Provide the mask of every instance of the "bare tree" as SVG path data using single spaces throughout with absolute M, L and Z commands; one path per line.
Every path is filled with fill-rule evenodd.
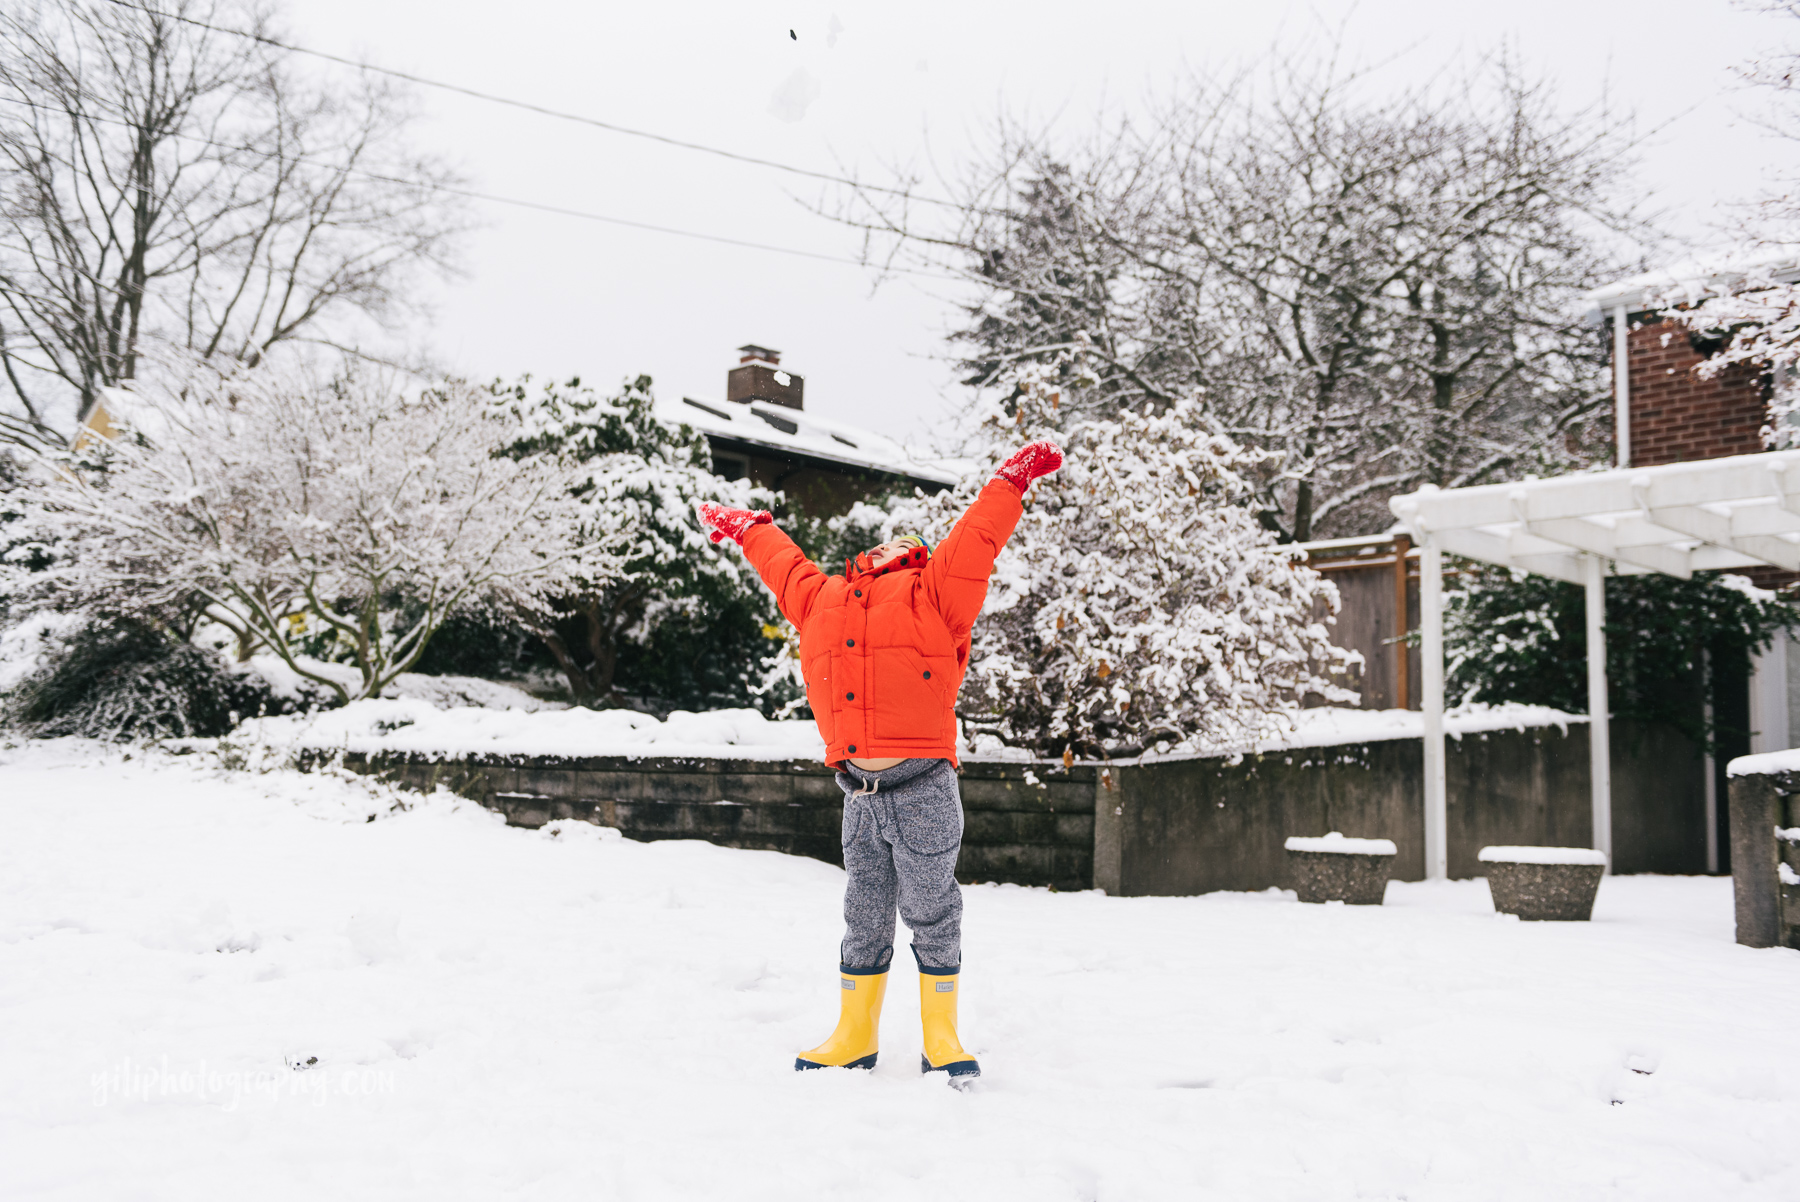
M 270 37 L 267 9 L 237 0 L 176 0 L 142 5 L 104 0 L 34 0 L 0 12 L 0 361 L 13 402 L 3 433 L 15 440 L 54 437 L 58 404 L 73 400 L 76 418 L 84 420 L 102 388 L 133 379 L 148 341 L 172 344 L 205 358 L 222 356 L 254 364 L 276 344 L 309 340 L 349 349 L 368 320 L 388 324 L 408 309 L 404 288 L 418 267 L 442 269 L 464 221 L 459 202 L 442 191 L 453 180 L 442 165 L 407 150 L 408 100 L 385 85 L 360 79 L 348 87 L 301 79 Z
M 1123 121 L 1071 147 L 1008 123 L 985 161 L 950 186 L 961 201 L 958 225 L 935 228 L 865 192 L 845 218 L 976 285 L 969 323 L 957 332 L 971 384 L 993 384 L 1021 362 L 1047 362 L 1073 348 L 1099 384 L 1070 392 L 1067 419 L 1197 395 L 1205 415 L 1234 439 L 1283 453 L 1284 470 L 1266 489 L 1264 522 L 1296 540 L 1386 525 L 1385 496 L 1423 484 L 1463 485 L 1581 461 L 1604 398 L 1598 341 L 1581 328 L 1575 298 L 1617 269 L 1606 250 L 1634 227 L 1612 202 L 1629 144 L 1604 109 L 1563 116 L 1546 90 L 1499 61 L 1473 75 L 1371 99 L 1372 80 L 1338 72 L 1330 60 L 1275 60 L 1264 77 L 1192 82 L 1135 127 Z

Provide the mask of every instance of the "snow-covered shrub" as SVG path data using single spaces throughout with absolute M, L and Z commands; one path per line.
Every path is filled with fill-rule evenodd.
M 29 486 L 29 474 L 12 451 L 0 449 L 0 626 L 28 619 L 32 608 L 27 599 L 32 591 L 33 578 L 50 567 L 56 558 L 56 548 L 49 543 Z
M 34 668 L 0 694 L 0 720 L 32 737 L 79 736 L 112 740 L 222 735 L 243 718 L 286 711 L 288 707 L 273 693 L 268 682 L 244 665 L 230 665 L 219 655 L 143 623 L 126 619 L 117 622 L 75 621 L 71 628 L 45 639 Z
M 1668 723 L 1702 743 L 1721 733 L 1709 727 L 1701 704 L 1720 672 L 1741 678 L 1750 657 L 1768 646 L 1775 631 L 1800 627 L 1800 596 L 1757 589 L 1740 575 L 1708 574 L 1685 581 L 1662 575 L 1618 577 L 1606 580 L 1607 667 L 1610 707 L 1615 718 Z M 1452 705 L 1473 702 L 1537 704 L 1576 714 L 1587 711 L 1585 601 L 1580 587 L 1547 577 L 1471 563 L 1462 565 L 1446 604 L 1447 698 Z
M 73 460 L 42 465 L 35 501 L 66 557 L 38 576 L 37 587 L 63 605 L 105 615 L 184 614 L 226 627 L 238 637 L 241 655 L 264 647 L 344 699 L 374 695 L 416 661 L 447 614 L 484 607 L 540 612 L 574 580 L 603 578 L 614 562 L 602 549 L 580 544 L 574 467 L 554 454 L 501 454 L 515 430 L 487 390 L 456 382 L 410 391 L 356 371 L 322 383 L 297 372 L 185 363 L 164 371 L 137 395 L 116 396 L 128 433 L 96 450 L 94 465 Z M 361 683 L 350 687 L 310 669 L 295 643 L 309 623 L 324 623 L 348 646 Z
M 1242 744 L 1267 731 L 1309 698 L 1354 699 L 1334 678 L 1352 663 L 1352 654 L 1330 644 L 1327 624 L 1338 605 L 1336 590 L 1260 522 L 1247 504 L 1278 456 L 1243 448 L 1211 428 L 1188 400 L 1156 412 L 1125 411 L 1111 419 L 1084 420 L 1058 428 L 1065 379 L 1049 366 L 1023 370 L 1013 395 L 979 410 L 973 447 L 982 467 L 954 491 L 894 506 L 885 531 L 919 528 L 932 542 L 940 539 L 1007 454 L 1032 438 L 1054 437 L 1066 451 L 1065 467 L 1034 485 L 1017 531 L 997 564 L 986 606 L 977 624 L 961 708 L 967 730 L 1045 754 L 1112 755 L 1155 749 Z
M 412 670 L 420 675 L 477 677 L 496 680 L 529 681 L 559 692 L 560 683 L 552 660 L 543 644 L 509 615 L 486 612 L 470 612 L 448 616 Z
M 774 650 L 762 632 L 777 617 L 770 597 L 741 557 L 724 553 L 702 533 L 694 504 L 703 499 L 749 508 L 769 508 L 777 497 L 744 481 L 726 481 L 712 474 L 709 444 L 691 427 L 664 422 L 655 415 L 651 378 L 640 375 L 609 397 L 579 383 L 534 385 L 529 379 L 493 388 L 494 404 L 516 431 L 508 453 L 520 456 L 554 455 L 570 465 L 577 538 L 602 545 L 611 555 L 603 571 L 571 573 L 547 607 L 526 610 L 526 622 L 548 647 L 577 701 L 615 703 L 623 697 L 661 709 L 746 705 L 762 659 Z

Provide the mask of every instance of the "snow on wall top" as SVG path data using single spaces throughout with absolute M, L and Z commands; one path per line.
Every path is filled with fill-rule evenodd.
M 811 721 L 769 721 L 753 709 L 672 713 L 666 722 L 634 711 L 573 709 L 535 712 L 464 707 L 440 710 L 423 699 L 363 700 L 323 713 L 251 720 L 238 728 L 233 740 L 298 749 L 447 756 L 472 755 L 592 757 L 606 756 L 821 760 L 826 749 Z
M 1478 860 L 1482 862 L 1515 863 L 1545 865 L 1606 865 L 1606 854 L 1594 849 L 1562 847 L 1506 846 L 1488 846 L 1478 851 Z
M 1728 763 L 1727 772 L 1729 777 L 1757 775 L 1771 775 L 1800 772 L 1800 748 L 1796 748 L 1756 754 L 1734 758 Z
M 530 713 L 518 708 L 437 707 L 423 692 L 407 697 L 357 701 L 345 707 L 320 713 L 250 720 L 241 726 L 232 739 L 271 746 L 366 753 L 389 752 L 444 757 L 471 755 L 590 757 L 675 757 L 821 761 L 825 748 L 812 721 L 770 721 L 752 709 L 691 713 L 677 710 L 666 722 L 634 711 L 571 709 Z M 1422 716 L 1416 712 L 1313 709 L 1295 715 L 1295 729 L 1254 749 L 1261 752 L 1422 737 Z M 1586 719 L 1541 707 L 1509 705 L 1454 710 L 1445 723 L 1452 735 L 1577 723 Z M 1035 760 L 1027 751 L 984 747 L 972 749 L 980 758 Z M 1199 756 L 1189 752 L 1179 756 L 1146 755 L 1139 763 Z M 1236 754 L 1233 748 L 1204 753 L 1213 756 Z
M 1165 754 L 1147 753 L 1141 760 L 1147 763 L 1167 759 L 1211 757 L 1249 751 L 1263 753 L 1405 739 L 1423 739 L 1424 715 L 1414 710 L 1369 710 L 1339 707 L 1316 707 L 1275 719 L 1279 728 L 1250 748 L 1225 747 Z M 1445 711 L 1445 734 L 1460 740 L 1463 735 L 1554 726 L 1566 732 L 1568 725 L 1588 722 L 1586 716 L 1565 713 L 1549 707 L 1511 703 L 1493 705 L 1474 703 Z
M 924 458 L 906 446 L 884 435 L 801 411 L 758 401 L 740 402 L 684 398 L 678 402 L 658 401 L 658 414 L 666 420 L 687 424 L 706 434 L 735 439 L 780 451 L 862 468 L 867 468 L 953 486 L 963 475 L 952 465 Z
M 1289 851 L 1329 853 L 1336 854 L 1397 855 L 1397 845 L 1390 839 L 1349 838 L 1338 832 L 1333 832 L 1321 837 L 1288 837 L 1283 846 Z

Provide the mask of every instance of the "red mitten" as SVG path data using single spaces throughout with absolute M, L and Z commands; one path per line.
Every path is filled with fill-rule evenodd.
M 1053 442 L 1039 441 L 1027 445 L 1016 452 L 1003 464 L 996 474 L 998 478 L 1006 479 L 1024 493 L 1035 479 L 1059 470 L 1063 463 L 1063 453 Z
M 710 534 L 711 541 L 716 544 L 729 537 L 741 546 L 745 534 L 754 525 L 772 523 L 772 514 L 767 511 L 751 511 L 723 506 L 710 502 L 702 502 L 699 506 L 699 515 L 704 525 L 712 528 Z

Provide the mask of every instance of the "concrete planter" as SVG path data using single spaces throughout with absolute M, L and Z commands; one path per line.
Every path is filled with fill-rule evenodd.
M 1477 855 L 1485 868 L 1494 906 L 1499 913 L 1513 914 L 1526 921 L 1589 921 L 1606 863 L 1603 853 L 1589 849 L 1553 847 L 1485 847 Z
M 1386 885 L 1397 850 L 1394 842 L 1384 839 L 1353 839 L 1334 832 L 1319 838 L 1291 837 L 1284 841 L 1290 877 L 1300 901 L 1308 903 L 1339 901 L 1349 904 L 1382 905 Z

